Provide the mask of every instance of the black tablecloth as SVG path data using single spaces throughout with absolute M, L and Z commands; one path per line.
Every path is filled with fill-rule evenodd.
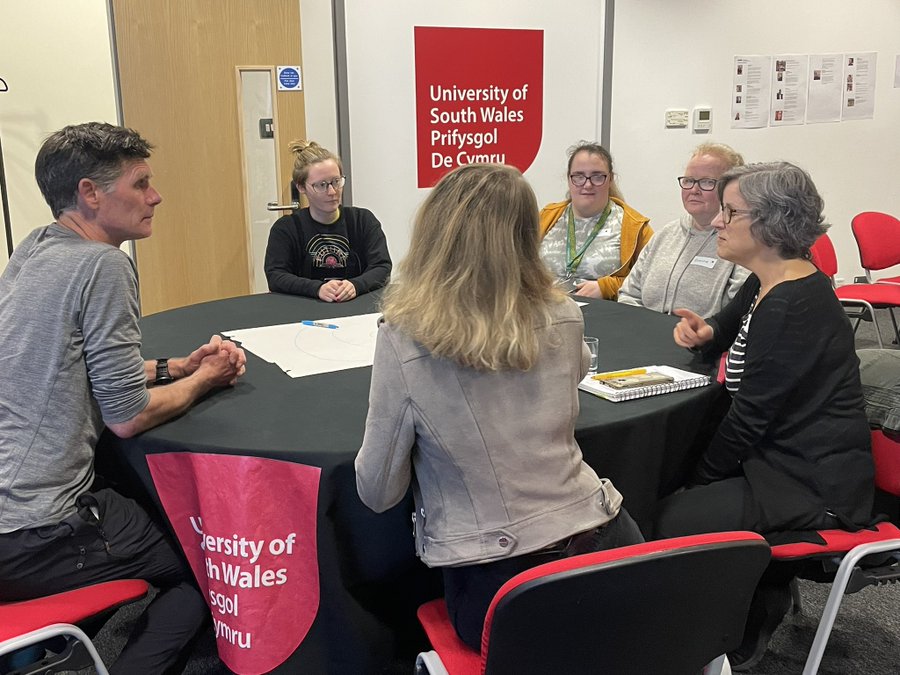
M 180 451 L 249 455 L 294 461 L 322 468 L 318 506 L 318 541 L 321 605 L 308 637 L 279 672 L 377 673 L 415 633 L 414 607 L 440 592 L 439 577 L 415 559 L 410 522 L 411 498 L 384 514 L 374 514 L 361 504 L 356 493 L 353 460 L 363 437 L 371 368 L 359 368 L 293 379 L 248 351 L 248 372 L 236 387 L 210 395 L 179 418 L 127 441 L 106 435 L 100 449 L 106 457 L 118 457 L 126 463 L 118 469 L 137 478 L 152 497 L 156 496 L 145 458 L 149 453 Z M 587 461 L 602 476 L 610 477 L 625 497 L 625 506 L 646 531 L 658 499 L 679 486 L 695 460 L 696 437 L 720 389 L 713 386 L 616 404 L 582 392 L 576 434 Z M 234 298 L 159 313 L 142 319 L 144 358 L 180 356 L 222 331 L 375 312 L 377 297 L 372 293 L 345 304 L 330 304 L 293 296 L 269 294 Z M 675 317 L 601 300 L 584 306 L 585 333 L 600 338 L 600 371 L 663 364 L 707 373 L 709 369 L 671 341 Z

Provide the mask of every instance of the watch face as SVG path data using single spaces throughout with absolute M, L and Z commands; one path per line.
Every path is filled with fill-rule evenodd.
M 156 368 L 155 384 L 167 384 L 174 381 L 169 372 L 167 363 L 168 359 L 157 359 Z

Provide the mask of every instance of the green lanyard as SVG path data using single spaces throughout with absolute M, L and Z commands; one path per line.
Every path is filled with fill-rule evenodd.
M 588 248 L 605 224 L 611 210 L 612 202 L 609 201 L 590 234 L 580 249 L 576 252 L 575 235 L 575 227 L 573 211 L 571 203 L 568 208 L 566 251 L 566 273 L 567 277 L 573 275 L 579 266 Z

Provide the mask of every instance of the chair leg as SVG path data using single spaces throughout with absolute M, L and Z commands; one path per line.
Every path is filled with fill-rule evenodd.
M 722 654 L 708 663 L 703 669 L 701 675 L 731 675 L 732 671 L 726 655 Z
M 790 586 L 792 605 L 792 614 L 796 615 L 801 613 L 803 608 L 802 605 L 802 599 L 800 594 L 798 578 L 794 577 L 790 582 Z
M 898 324 L 895 316 L 893 307 L 889 307 L 889 312 L 892 322 L 894 330 L 894 339 L 892 340 L 893 344 L 900 344 L 900 329 L 898 329 Z
M 818 671 L 839 607 L 855 567 L 860 560 L 867 555 L 900 549 L 900 539 L 896 539 L 859 545 L 846 554 L 839 567 L 821 618 L 803 671 L 803 675 L 815 675 Z
M 420 652 L 417 657 L 415 667 L 415 671 L 416 675 L 449 675 L 443 663 L 437 653 L 434 650 L 426 652 Z
M 1 653 L 11 653 L 36 643 L 40 643 L 58 636 L 72 637 L 80 643 L 86 651 L 93 663 L 98 675 L 108 675 L 107 669 L 91 641 L 83 631 L 76 626 L 69 624 L 54 624 L 3 642 Z

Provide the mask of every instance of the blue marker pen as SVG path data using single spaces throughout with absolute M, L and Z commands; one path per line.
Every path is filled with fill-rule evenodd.
M 338 329 L 339 327 L 338 325 L 320 322 L 308 320 L 304 320 L 300 322 L 303 325 L 316 327 L 330 329 Z

